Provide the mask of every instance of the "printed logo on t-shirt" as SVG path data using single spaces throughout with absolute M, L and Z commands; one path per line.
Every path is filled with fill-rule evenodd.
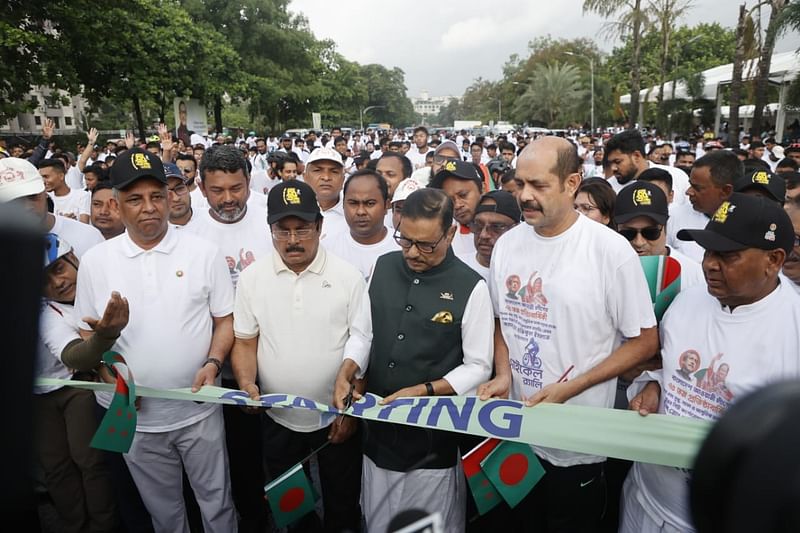
M 255 257 L 253 251 L 246 251 L 242 248 L 239 252 L 239 256 L 238 261 L 236 258 L 229 256 L 225 257 L 233 283 L 236 285 L 240 271 L 242 271 L 255 261 Z
M 722 362 L 724 354 L 719 353 L 712 357 L 707 367 L 701 369 L 703 357 L 697 350 L 691 349 L 682 352 L 678 359 L 678 365 L 667 383 L 664 400 L 664 407 L 666 414 L 706 419 L 717 419 L 733 400 L 734 394 L 728 387 L 726 382 L 730 369 L 729 363 Z

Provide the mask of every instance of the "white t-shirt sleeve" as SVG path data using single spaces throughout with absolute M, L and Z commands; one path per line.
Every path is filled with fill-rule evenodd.
M 634 338 L 640 336 L 641 330 L 656 326 L 656 321 L 647 283 L 639 258 L 634 255 L 620 265 L 612 274 L 612 279 L 606 294 L 606 306 L 615 328 L 626 338 Z
M 247 339 L 252 339 L 259 335 L 259 327 L 258 322 L 253 312 L 249 298 L 250 293 L 254 293 L 253 280 L 256 269 L 249 269 L 242 273 L 238 285 L 238 289 L 235 296 L 234 317 L 234 333 L 236 338 Z
M 362 379 L 367 369 L 372 340 L 371 304 L 368 292 L 365 284 L 360 278 L 353 288 L 348 306 L 348 314 L 349 336 L 344 348 L 344 358 L 353 360 L 360 367 L 356 377 Z
M 234 290 L 226 260 L 220 251 L 216 250 L 214 258 L 210 266 L 210 278 L 209 307 L 212 316 L 218 318 L 231 314 L 234 310 Z
M 446 374 L 444 378 L 459 395 L 472 393 L 482 383 L 490 378 L 492 369 L 493 357 L 494 322 L 492 306 L 488 288 L 484 281 L 480 280 L 476 285 L 470 295 L 464 313 L 461 326 L 462 338 L 463 363 Z
M 68 323 L 60 313 L 48 305 L 44 305 L 40 317 L 41 321 L 40 328 L 40 335 L 43 342 L 54 357 L 61 361 L 61 354 L 68 344 L 75 340 L 81 340 L 80 335 Z

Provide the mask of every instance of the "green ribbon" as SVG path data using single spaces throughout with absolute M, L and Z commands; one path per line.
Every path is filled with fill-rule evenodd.
M 300 408 L 318 410 L 324 422 L 341 414 L 372 420 L 464 433 L 482 437 L 490 437 L 581 453 L 684 468 L 689 468 L 713 422 L 688 418 L 654 414 L 643 417 L 636 412 L 565 404 L 540 404 L 528 408 L 520 401 L 498 399 L 483 401 L 473 396 L 449 396 L 400 398 L 385 406 L 378 405 L 380 397 L 369 393 L 344 412 L 303 397 L 287 394 L 264 394 L 259 401 L 250 400 L 245 392 L 207 385 L 194 394 L 190 388 L 172 389 L 159 389 L 137 386 L 136 393 L 140 397 L 276 408 Z M 114 385 L 89 382 L 43 378 L 36 381 L 39 386 L 71 386 L 88 390 L 114 392 Z

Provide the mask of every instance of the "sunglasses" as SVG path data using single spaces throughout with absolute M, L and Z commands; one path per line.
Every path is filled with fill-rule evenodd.
M 629 241 L 633 241 L 640 233 L 645 240 L 652 241 L 658 239 L 662 233 L 663 227 L 661 226 L 654 226 L 639 229 L 627 228 L 618 230 L 619 233 Z

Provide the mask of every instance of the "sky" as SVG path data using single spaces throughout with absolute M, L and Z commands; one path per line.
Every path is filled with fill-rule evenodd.
M 502 78 L 502 66 L 513 52 L 525 57 L 528 42 L 536 37 L 549 35 L 554 38 L 592 37 L 601 49 L 608 52 L 618 43 L 600 36 L 604 20 L 595 14 L 582 15 L 582 0 L 457 0 L 406 0 L 402 3 L 358 0 L 291 0 L 290 11 L 304 13 L 316 38 L 329 38 L 336 42 L 338 50 L 348 59 L 364 64 L 379 63 L 389 68 L 398 67 L 404 71 L 409 97 L 419 96 L 424 89 L 432 96 L 459 95 L 477 78 L 496 80 Z M 726 27 L 735 27 L 739 2 L 728 0 L 693 0 L 694 7 L 680 23 L 691 26 L 700 22 L 717 22 Z M 793 51 L 800 48 L 800 35 L 790 34 L 778 40 L 775 52 Z

